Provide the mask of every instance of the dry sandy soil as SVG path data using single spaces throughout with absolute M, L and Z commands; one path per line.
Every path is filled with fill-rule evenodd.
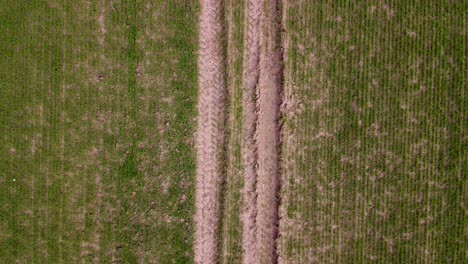
M 217 258 L 217 234 L 219 229 L 220 203 L 220 196 L 222 181 L 222 163 L 223 135 L 225 87 L 223 65 L 222 27 L 221 15 L 223 2 L 215 0 L 201 0 L 200 31 L 199 72 L 199 84 L 198 127 L 196 143 L 197 149 L 196 207 L 195 222 L 196 227 L 195 236 L 195 263 L 215 263 Z
M 265 1 L 253 0 L 245 3 L 245 14 L 247 18 L 247 29 L 245 34 L 244 71 L 243 75 L 244 99 L 244 138 L 243 147 L 244 173 L 244 205 L 242 214 L 243 228 L 242 242 L 244 263 L 274 263 L 277 258 L 275 242 L 278 230 L 279 140 L 279 128 L 278 124 L 282 75 L 282 56 L 280 46 L 278 14 L 276 0 Z M 223 27 L 221 21 L 222 8 L 219 1 L 202 1 L 200 23 L 199 93 L 199 109 L 197 145 L 196 217 L 195 259 L 197 263 L 213 263 L 217 261 L 217 232 L 219 225 L 221 192 L 223 179 L 222 166 L 223 124 L 225 113 L 224 105 L 225 83 L 223 79 L 223 58 L 222 47 Z
M 279 34 L 279 27 L 276 0 L 267 0 L 263 2 L 263 10 L 260 21 L 261 32 L 260 47 L 260 75 L 258 87 L 258 119 L 256 135 L 256 139 L 258 150 L 258 176 L 256 190 L 257 194 L 256 241 L 256 259 L 257 263 L 274 263 L 276 260 L 276 250 L 275 241 L 277 234 L 278 209 L 279 165 L 279 109 L 281 102 L 280 98 L 282 74 L 280 41 Z
M 244 205 L 242 218 L 243 230 L 242 234 L 243 260 L 244 263 L 253 263 L 255 259 L 255 245 L 256 227 L 255 223 L 257 214 L 256 201 L 257 197 L 255 189 L 256 189 L 257 173 L 256 169 L 257 163 L 257 152 L 255 135 L 257 123 L 257 111 L 256 100 L 260 69 L 259 70 L 260 48 L 260 19 L 262 12 L 261 1 L 254 0 L 245 2 L 245 13 L 247 26 L 245 35 L 244 68 L 243 76 L 244 100 L 244 140 L 243 145 L 244 171 L 244 185 L 243 189 L 244 201 Z

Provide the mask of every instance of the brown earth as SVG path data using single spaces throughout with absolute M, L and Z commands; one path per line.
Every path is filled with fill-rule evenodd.
M 245 13 L 247 26 L 244 38 L 245 43 L 243 73 L 243 95 L 244 119 L 242 151 L 245 171 L 244 175 L 242 223 L 243 227 L 242 233 L 243 263 L 273 263 L 277 261 L 276 239 L 278 232 L 278 208 L 280 128 L 278 124 L 280 113 L 282 77 L 282 57 L 279 30 L 280 23 L 276 0 L 248 0 L 245 6 Z M 222 2 L 213 0 L 203 0 L 201 4 L 200 25 L 198 129 L 196 142 L 197 148 L 196 209 L 195 220 L 196 225 L 195 240 L 195 263 L 215 263 L 218 259 L 218 235 L 221 210 L 221 188 L 223 180 L 223 158 L 225 103 L 225 91 L 222 36 L 223 32 L 222 17 Z
M 260 18 L 262 10 L 261 0 L 250 0 L 245 3 L 245 13 L 247 28 L 244 38 L 245 38 L 243 74 L 244 116 L 244 128 L 243 156 L 245 173 L 244 174 L 244 185 L 243 189 L 244 205 L 242 216 L 243 229 L 242 233 L 243 263 L 255 263 L 255 245 L 256 227 L 255 223 L 256 213 L 256 188 L 257 174 L 256 170 L 257 160 L 257 151 L 255 135 L 257 119 L 256 96 L 256 92 L 260 71 L 259 67 L 260 39 Z
M 258 99 L 257 106 L 259 111 L 256 135 L 256 139 L 258 148 L 257 213 L 256 222 L 257 227 L 256 240 L 256 247 L 257 263 L 275 263 L 277 259 L 275 240 L 277 235 L 278 209 L 279 167 L 279 127 L 278 123 L 281 100 L 280 96 L 282 79 L 282 62 L 279 31 L 280 21 L 280 16 L 277 9 L 278 4 L 276 0 L 265 0 L 263 3 L 263 11 L 260 21 L 261 32 L 260 37 L 260 75 L 258 87 Z
M 198 127 L 196 140 L 197 156 L 196 196 L 195 231 L 195 263 L 217 263 L 217 236 L 219 228 L 220 204 L 220 197 L 222 181 L 222 153 L 224 141 L 223 131 L 224 119 L 225 84 L 224 78 L 222 32 L 222 2 L 215 0 L 201 0 L 199 62 L 199 80 Z

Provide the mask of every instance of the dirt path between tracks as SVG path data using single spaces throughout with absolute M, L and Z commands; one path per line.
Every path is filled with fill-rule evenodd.
M 245 37 L 243 75 L 243 100 L 244 112 L 243 145 L 244 177 L 243 198 L 244 202 L 242 214 L 243 232 L 242 230 L 243 263 L 277 263 L 276 240 L 278 232 L 278 197 L 280 165 L 280 134 L 279 127 L 282 81 L 282 52 L 280 43 L 280 17 L 277 0 L 248 0 L 245 5 L 246 29 Z M 196 141 L 197 151 L 197 162 L 195 232 L 195 263 L 214 263 L 218 261 L 218 238 L 221 209 L 220 200 L 223 177 L 223 156 L 225 108 L 225 95 L 222 11 L 222 1 L 212 0 L 202 0 L 200 20 L 198 129 Z
M 222 1 L 216 0 L 201 0 L 200 27 L 200 40 L 198 65 L 199 69 L 199 82 L 198 127 L 196 139 L 197 159 L 195 231 L 195 262 L 206 264 L 217 262 L 219 221 L 220 211 L 220 197 L 222 181 L 222 155 L 224 140 L 224 116 L 225 90 L 222 33 L 223 29 L 222 20 Z

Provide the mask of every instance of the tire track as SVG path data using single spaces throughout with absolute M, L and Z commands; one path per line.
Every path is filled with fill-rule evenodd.
M 242 241 L 243 251 L 243 263 L 277 263 L 276 240 L 278 232 L 278 209 L 280 128 L 278 124 L 280 113 L 282 78 L 282 55 L 280 41 L 278 2 L 274 0 L 248 0 L 245 6 L 246 23 L 243 75 L 244 98 L 243 158 L 245 167 L 243 192 L 244 204 L 242 215 L 243 227 Z M 200 20 L 199 81 L 198 127 L 196 140 L 197 152 L 197 164 L 195 230 L 195 263 L 214 263 L 218 261 L 218 238 L 221 209 L 221 188 L 223 180 L 223 146 L 224 142 L 225 94 L 223 47 L 222 1 L 212 0 L 202 0 Z
M 243 263 L 273 263 L 277 262 L 276 243 L 276 238 L 278 234 L 278 198 L 280 162 L 279 152 L 280 144 L 280 128 L 278 124 L 280 113 L 282 81 L 282 54 L 280 42 L 280 14 L 278 8 L 279 3 L 275 0 L 248 0 L 246 7 L 247 26 L 245 38 L 244 65 L 244 134 L 243 151 L 245 171 L 244 178 L 244 205 L 242 218 L 243 222 Z
M 256 204 L 256 188 L 257 174 L 256 170 L 257 160 L 257 151 L 255 135 L 257 119 L 256 94 L 260 71 L 259 67 L 260 39 L 260 19 L 262 8 L 262 0 L 248 0 L 245 5 L 245 14 L 247 26 L 245 34 L 245 43 L 243 73 L 243 81 L 244 91 L 243 95 L 244 113 L 244 140 L 243 144 L 244 168 L 244 186 L 243 190 L 244 200 L 244 205 L 242 217 L 243 225 L 242 241 L 243 251 L 243 263 L 255 263 L 255 247 L 256 225 L 255 223 L 257 211 Z
M 224 106 L 225 90 L 222 33 L 223 29 L 222 20 L 222 1 L 216 0 L 202 0 L 200 18 L 200 42 L 198 64 L 199 76 L 198 128 L 196 137 L 197 159 L 195 231 L 195 263 L 217 263 L 219 221 L 220 213 L 220 199 L 222 180 L 222 156 L 224 140 L 224 134 L 223 130 L 225 111 Z
M 280 132 L 278 123 L 280 114 L 282 75 L 282 56 L 280 42 L 279 18 L 281 17 L 278 11 L 278 2 L 275 0 L 263 0 L 263 10 L 260 21 L 261 34 L 260 35 L 260 73 L 258 87 L 258 97 L 257 106 L 259 110 L 256 135 L 256 140 L 258 148 L 258 157 L 257 188 L 256 247 L 257 263 L 277 263 L 277 257 L 275 241 L 278 233 L 278 204 L 279 172 L 280 168 L 279 163 Z

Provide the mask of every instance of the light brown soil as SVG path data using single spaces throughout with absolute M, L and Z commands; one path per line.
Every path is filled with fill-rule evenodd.
M 222 181 L 222 154 L 224 139 L 223 135 L 225 88 L 223 67 L 222 22 L 222 1 L 214 0 L 201 0 L 199 63 L 199 81 L 198 126 L 196 142 L 197 152 L 196 202 L 195 225 L 195 263 L 217 263 L 217 236 L 219 228 L 220 204 L 220 197 Z
M 279 127 L 278 123 L 281 100 L 280 95 L 282 78 L 281 53 L 279 33 L 279 21 L 280 17 L 276 8 L 278 4 L 276 0 L 264 0 L 263 11 L 260 22 L 261 31 L 260 38 L 260 75 L 258 87 L 258 100 L 257 104 L 259 109 L 256 136 L 258 150 L 257 195 L 257 214 L 256 223 L 257 227 L 256 240 L 256 249 L 257 263 L 275 263 L 277 260 L 275 241 L 277 235 L 278 209 L 279 165 Z
M 245 34 L 245 44 L 243 72 L 244 99 L 244 128 L 243 155 L 245 172 L 243 192 L 244 198 L 244 205 L 242 217 L 243 229 L 242 237 L 243 255 L 243 263 L 255 263 L 255 245 L 256 227 L 255 223 L 256 213 L 256 188 L 257 174 L 256 170 L 257 158 L 257 151 L 255 135 L 257 119 L 256 98 L 256 92 L 260 71 L 259 67 L 260 39 L 260 18 L 262 9 L 261 0 L 248 0 L 245 5 L 245 14 L 247 26 Z
M 279 34 L 279 17 L 276 0 L 248 0 L 245 7 L 246 23 L 243 82 L 244 125 L 243 156 L 245 169 L 243 194 L 244 202 L 242 215 L 243 229 L 242 239 L 243 253 L 243 263 L 273 263 L 277 262 L 276 245 L 278 214 L 279 157 L 280 136 L 278 121 L 280 113 L 282 76 L 282 58 Z M 218 261 L 218 239 L 222 178 L 222 166 L 224 135 L 223 129 L 224 121 L 225 85 L 223 77 L 222 10 L 222 1 L 208 0 L 201 0 L 200 27 L 199 84 L 198 126 L 197 137 L 197 162 L 195 231 L 195 263 L 214 263 Z
M 105 10 L 106 9 L 102 8 L 98 19 L 100 31 L 101 34 L 99 36 L 98 41 L 101 46 L 104 44 L 105 36 L 107 32 L 105 24 Z

